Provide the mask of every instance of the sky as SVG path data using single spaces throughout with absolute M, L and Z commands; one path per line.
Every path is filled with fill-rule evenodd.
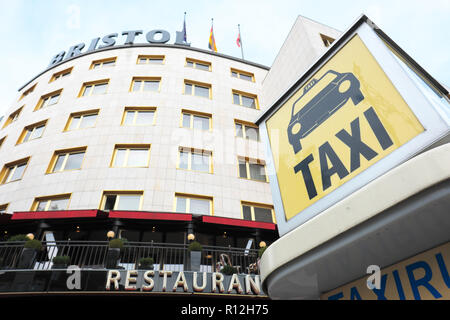
M 236 44 L 239 23 L 245 59 L 270 67 L 299 14 L 344 32 L 363 12 L 373 21 L 428 72 L 439 81 L 450 87 L 450 43 L 448 33 L 450 29 L 450 0 L 339 0 L 223 0 L 193 0 L 189 1 L 173 0 L 107 0 L 0 0 L 0 38 L 2 42 L 0 53 L 0 116 L 4 115 L 18 97 L 18 89 L 47 67 L 52 57 L 62 51 L 66 51 L 73 45 L 83 42 L 88 46 L 90 39 L 128 30 L 143 30 L 144 34 L 151 30 L 162 29 L 169 31 L 172 44 L 175 39 L 175 31 L 182 31 L 184 12 L 186 12 L 187 38 L 192 47 L 207 49 L 212 17 L 214 21 L 214 31 L 218 52 L 241 58 L 241 50 Z M 135 42 L 146 42 L 144 36 L 139 36 Z M 124 36 L 119 36 L 117 44 L 123 44 Z

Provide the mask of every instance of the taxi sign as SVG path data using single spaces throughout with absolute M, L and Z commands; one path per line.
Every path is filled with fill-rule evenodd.
M 344 34 L 340 40 L 340 45 L 333 46 L 320 63 L 306 72 L 301 82 L 288 90 L 288 94 L 263 115 L 264 121 L 261 127 L 267 148 L 270 178 L 278 226 L 281 235 L 303 223 L 385 172 L 416 154 L 448 131 L 448 118 L 442 119 L 437 106 L 420 91 L 414 82 L 423 81 L 420 76 L 407 74 L 399 55 L 365 23 L 352 32 Z M 440 95 L 439 103 L 443 102 L 444 96 Z M 424 87 L 428 86 L 426 82 L 419 84 Z

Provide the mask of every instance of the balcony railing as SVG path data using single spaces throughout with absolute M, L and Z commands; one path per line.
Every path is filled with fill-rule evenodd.
M 108 242 L 78 241 L 44 241 L 42 250 L 33 253 L 27 267 L 23 266 L 24 242 L 0 242 L 0 270 L 22 269 L 27 268 L 37 270 L 47 270 L 54 269 L 53 258 L 57 256 L 70 256 L 70 265 L 75 265 L 83 269 L 103 269 L 107 268 Z M 190 254 L 188 250 L 188 245 L 159 243 L 126 242 L 120 252 L 119 259 L 116 269 L 135 270 L 139 268 L 139 259 L 144 258 L 152 258 L 154 262 L 154 270 L 181 271 L 190 271 Z M 258 273 L 257 266 L 258 251 L 254 249 L 208 246 L 203 246 L 201 257 L 200 272 L 220 272 L 223 265 L 231 265 L 237 269 L 238 273 Z

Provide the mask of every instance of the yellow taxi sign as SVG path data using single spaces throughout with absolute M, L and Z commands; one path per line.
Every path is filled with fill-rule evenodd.
M 301 214 L 306 209 L 336 190 L 426 130 L 359 36 L 355 34 L 340 50 L 319 69 L 287 100 L 265 122 L 275 172 L 285 219 L 287 221 Z

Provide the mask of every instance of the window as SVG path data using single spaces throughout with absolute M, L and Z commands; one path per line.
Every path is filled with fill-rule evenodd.
M 241 137 L 247 139 L 258 141 L 259 141 L 259 130 L 257 126 L 251 123 L 246 122 L 238 120 L 235 120 L 235 133 L 237 137 Z
M 8 204 L 4 204 L 0 205 L 0 214 L 5 214 L 7 212 Z
M 186 58 L 186 67 L 189 67 L 201 70 L 207 71 L 211 71 L 211 64 L 212 63 L 199 60 L 192 59 L 190 58 Z
M 231 68 L 231 76 L 237 78 L 245 80 L 252 82 L 254 82 L 254 74 L 249 72 L 242 71 L 237 69 Z
M 113 156 L 110 167 L 148 167 L 150 158 L 150 145 L 116 145 L 114 151 Z
M 329 47 L 333 43 L 335 39 L 332 38 L 328 36 L 321 34 L 320 35 L 325 47 Z
M 82 97 L 94 95 L 104 94 L 107 92 L 107 88 L 109 83 L 109 79 L 102 79 L 104 80 L 100 80 L 91 82 L 87 82 L 83 84 L 78 97 Z
M 212 128 L 212 115 L 210 114 L 193 111 L 185 110 L 183 108 L 182 112 L 181 127 L 185 128 L 205 130 L 211 130 Z
M 265 168 L 265 162 L 261 160 L 238 157 L 239 177 L 242 178 L 253 180 L 268 182 L 266 173 Z
M 1 184 L 17 181 L 22 179 L 24 173 L 30 158 L 28 157 L 23 159 L 22 159 L 9 163 L 5 164 L 0 174 L 1 178 Z
M 33 85 L 33 86 L 23 92 L 19 99 L 19 101 L 25 97 L 33 92 L 36 86 L 36 84 Z
M 242 202 L 242 216 L 244 220 L 256 221 L 263 222 L 276 223 L 275 220 L 273 206 L 262 204 L 258 204 L 246 202 Z
M 31 211 L 50 211 L 67 210 L 69 205 L 70 198 L 71 194 L 60 194 L 62 195 L 58 195 L 42 197 L 35 198 L 32 206 Z
M 179 213 L 187 213 L 209 215 L 213 215 L 213 201 L 212 197 L 205 196 L 191 195 L 175 193 L 175 211 Z
M 137 60 L 137 64 L 164 64 L 165 58 L 165 56 L 163 55 L 139 55 Z
M 100 206 L 100 210 L 141 210 L 143 199 L 143 191 L 104 191 L 103 193 L 102 200 Z
M 80 112 L 70 114 L 69 118 L 66 124 L 64 131 L 68 131 L 94 127 L 99 113 L 99 109 L 94 109 L 96 110 L 91 110 Z
M 192 95 L 200 97 L 203 97 L 211 99 L 212 98 L 211 93 L 211 85 L 209 84 L 202 83 L 185 80 L 184 85 L 184 94 L 188 95 Z
M 91 64 L 90 69 L 96 69 L 104 67 L 110 67 L 115 66 L 116 62 L 116 57 L 112 57 L 114 58 L 109 58 L 98 60 L 93 61 Z
M 131 84 L 130 91 L 134 92 L 138 92 L 149 91 L 157 92 L 160 90 L 160 86 L 161 78 L 153 77 L 134 77 Z
M 52 173 L 72 170 L 76 170 L 81 169 L 84 157 L 87 147 L 80 147 L 78 148 L 68 149 L 55 151 L 48 168 L 47 173 Z
M 66 69 L 58 72 L 52 75 L 52 76 L 49 82 L 52 82 L 57 80 L 66 77 L 71 74 L 73 67 Z
M 29 141 L 35 139 L 40 138 L 42 135 L 46 126 L 47 120 L 45 120 L 25 127 L 18 139 L 17 144 L 18 144 Z
M 62 89 L 55 91 L 45 95 L 41 97 L 34 111 L 56 104 L 59 102 L 60 96 L 62 92 Z
M 20 114 L 24 106 L 21 107 L 9 115 L 8 119 L 6 120 L 4 126 L 3 124 L 3 128 L 7 127 L 9 125 L 14 122 L 18 120 Z
M 136 126 L 143 125 L 141 126 L 151 125 L 155 125 L 155 118 L 156 107 L 125 107 L 125 109 L 122 120 L 121 125 L 127 125 Z
M 246 93 L 235 90 L 232 91 L 233 99 L 233 103 L 239 105 L 255 109 L 259 109 L 257 100 L 257 96 L 249 93 Z
M 178 162 L 177 169 L 183 169 L 204 172 L 211 173 L 213 172 L 212 167 L 212 151 L 199 150 L 197 149 L 180 147 L 179 150 Z

